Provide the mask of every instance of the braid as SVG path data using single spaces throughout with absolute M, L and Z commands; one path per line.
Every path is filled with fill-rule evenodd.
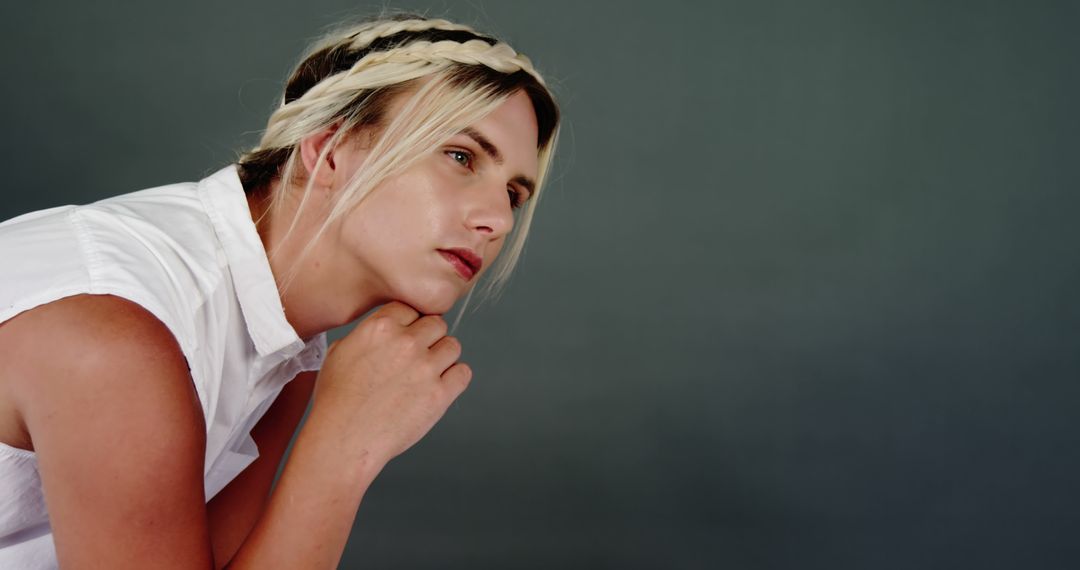
M 481 35 L 464 26 L 453 24 L 444 20 L 414 20 L 393 21 L 364 27 L 343 38 L 334 38 L 317 47 L 288 82 L 283 102 L 288 103 L 298 98 L 314 85 L 326 77 L 349 69 L 358 60 L 372 52 L 388 50 L 415 40 L 464 42 L 478 38 L 490 44 L 498 43 L 495 39 Z
M 480 35 L 470 27 L 453 23 L 442 19 L 408 19 L 378 23 L 369 27 L 361 28 L 349 37 L 349 46 L 355 50 L 365 49 L 377 40 L 407 32 L 413 33 L 434 30 L 446 32 L 465 32 L 473 36 L 480 37 Z M 496 42 L 493 38 L 487 38 L 491 44 Z
M 371 90 L 438 72 L 455 64 L 480 65 L 505 74 L 523 71 L 539 81 L 539 75 L 525 56 L 518 54 L 504 42 L 490 45 L 481 40 L 470 40 L 463 43 L 445 40 L 440 42 L 417 41 L 388 51 L 372 52 L 360 59 L 346 72 L 331 76 L 308 89 L 302 96 L 284 104 L 271 116 L 262 143 L 263 147 L 269 142 L 282 140 L 294 142 L 298 133 L 289 132 L 296 116 L 339 108 L 343 98 L 351 98 L 365 90 Z
M 385 62 L 406 63 L 419 60 L 436 64 L 449 63 L 458 63 L 468 65 L 481 65 L 503 73 L 512 73 L 520 70 L 528 73 L 543 85 L 542 79 L 532 66 L 528 58 L 515 52 L 508 44 L 502 43 L 490 44 L 478 39 L 461 42 L 447 40 L 434 42 L 428 41 L 416 41 L 391 50 L 371 53 L 358 61 L 350 72 L 355 73 L 372 66 Z
M 279 133 L 274 127 L 310 110 L 341 99 L 342 93 L 350 96 L 360 91 L 402 82 L 403 78 L 413 79 L 439 71 L 454 64 L 481 65 L 505 74 L 524 71 L 544 86 L 542 79 L 525 56 L 516 53 L 507 43 L 490 44 L 480 39 L 471 39 L 464 42 L 445 40 L 434 42 L 424 40 L 416 41 L 384 51 L 369 51 L 357 60 L 347 71 L 329 76 L 307 89 L 300 95 L 287 93 L 282 107 L 271 117 L 264 140 L 274 140 Z
M 525 72 L 543 88 L 545 82 L 527 57 L 514 51 L 509 45 L 477 32 L 469 27 L 444 20 L 408 17 L 404 19 L 377 21 L 355 27 L 345 34 L 332 36 L 316 46 L 287 81 L 281 105 L 271 116 L 259 146 L 240 157 L 241 178 L 250 193 L 262 188 L 277 177 L 292 145 L 310 129 L 310 121 L 296 122 L 297 118 L 305 115 L 322 117 L 324 123 L 332 122 L 333 117 L 351 114 L 340 112 L 349 107 L 359 107 L 361 103 L 371 103 L 373 112 L 367 118 L 374 122 L 379 119 L 381 104 L 373 95 L 390 94 L 392 90 L 381 91 L 385 87 L 438 72 L 454 65 L 482 66 L 503 74 Z

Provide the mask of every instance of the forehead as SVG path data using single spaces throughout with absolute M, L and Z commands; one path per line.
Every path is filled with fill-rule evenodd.
M 532 177 L 536 176 L 538 155 L 537 147 L 538 131 L 537 119 L 531 100 L 524 91 L 516 91 L 490 113 L 469 127 L 479 132 L 498 148 L 507 165 L 525 175 Z
M 462 126 L 453 138 L 468 137 L 466 133 L 470 131 L 478 133 L 496 148 L 501 159 L 499 163 L 511 171 L 510 175 L 535 179 L 539 169 L 538 126 L 536 112 L 531 99 L 524 90 L 517 90 L 509 95 L 488 114 L 471 124 Z M 425 77 L 413 81 L 393 93 L 386 101 L 386 106 L 379 121 L 383 125 L 396 121 L 403 110 L 418 93 L 420 87 L 433 78 Z

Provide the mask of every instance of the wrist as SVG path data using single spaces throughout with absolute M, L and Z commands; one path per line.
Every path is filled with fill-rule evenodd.
M 323 413 L 314 405 L 297 438 L 296 448 L 304 447 L 311 453 L 325 459 L 319 463 L 333 465 L 341 472 L 360 480 L 373 480 L 393 456 L 371 433 L 351 423 L 341 421 L 343 414 Z

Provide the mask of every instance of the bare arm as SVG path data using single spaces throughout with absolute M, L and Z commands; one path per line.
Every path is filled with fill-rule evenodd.
M 115 297 L 79 295 L 29 311 L 0 326 L 0 350 L 11 357 L 1 377 L 29 431 L 38 458 L 60 563 L 65 569 L 89 567 L 205 569 L 215 567 L 202 480 L 206 426 L 181 351 L 165 326 L 136 304 Z M 227 568 L 334 568 L 338 563 L 362 497 L 385 463 L 420 439 L 468 384 L 472 371 L 456 362 L 461 350 L 439 317 L 421 317 L 401 303 L 391 303 L 375 313 L 332 349 L 314 387 L 313 409 L 269 502 Z M 228 544 L 217 549 L 225 556 L 242 532 L 227 535 Z M 256 487 L 245 501 L 264 492 Z M 269 429 L 289 431 L 287 424 Z
M 212 563 L 203 496 L 204 419 L 181 352 L 167 328 L 138 305 L 114 297 L 82 295 L 63 299 L 24 313 L 4 324 L 2 340 L 5 354 L 5 379 L 30 434 L 37 457 L 60 566 L 64 568 L 210 568 Z
M 295 568 L 337 568 L 359 505 L 370 484 L 388 461 L 413 445 L 440 419 L 448 406 L 469 384 L 472 372 L 466 364 L 456 362 L 461 352 L 460 343 L 446 334 L 447 324 L 438 316 L 421 316 L 404 304 L 392 302 L 382 307 L 331 348 L 315 386 L 311 410 L 264 513 L 228 568 L 290 569 Z
M 309 403 L 317 372 L 302 372 L 286 385 L 270 407 L 250 433 L 259 450 L 259 457 L 223 489 L 207 504 L 208 518 L 215 559 L 220 565 L 232 558 L 264 511 L 274 479 L 282 458 Z

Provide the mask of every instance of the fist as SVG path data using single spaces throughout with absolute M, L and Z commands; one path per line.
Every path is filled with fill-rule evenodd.
M 437 315 L 422 316 L 408 305 L 395 301 L 382 306 L 356 327 L 345 337 L 332 345 L 316 382 L 311 413 L 329 417 L 346 438 L 347 445 L 376 454 L 386 461 L 402 453 L 422 438 L 443 415 L 448 407 L 468 386 L 473 372 L 467 365 L 458 361 L 462 350 L 458 339 L 447 335 L 448 327 L 443 318 Z

